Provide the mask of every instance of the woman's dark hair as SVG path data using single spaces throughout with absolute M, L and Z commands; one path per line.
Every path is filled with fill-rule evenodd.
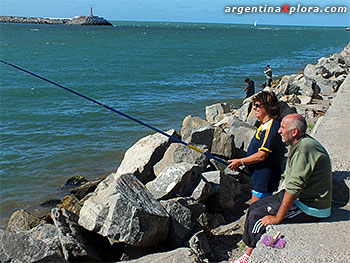
M 261 103 L 264 107 L 266 109 L 267 113 L 271 118 L 275 119 L 280 117 L 280 108 L 278 99 L 274 92 L 260 91 L 257 95 L 253 97 L 253 103 L 257 102 L 257 101 Z

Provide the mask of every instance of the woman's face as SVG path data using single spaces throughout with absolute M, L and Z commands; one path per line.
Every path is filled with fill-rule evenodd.
M 267 120 L 269 117 L 265 108 L 261 102 L 257 101 L 256 101 L 253 106 L 253 110 L 254 108 L 256 118 L 260 121 L 263 122 L 267 121 Z

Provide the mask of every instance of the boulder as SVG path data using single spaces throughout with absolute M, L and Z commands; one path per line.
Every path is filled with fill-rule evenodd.
M 280 101 L 279 103 L 280 109 L 280 118 L 283 119 L 286 115 L 291 114 L 296 112 L 296 109 L 294 107 L 292 108 L 285 102 L 284 101 Z
M 182 140 L 188 143 L 190 142 L 192 131 L 195 128 L 206 126 L 210 126 L 210 123 L 198 117 L 193 117 L 190 115 L 188 115 L 188 116 L 184 118 L 182 125 L 181 132 L 181 136 Z
M 204 145 L 209 149 L 207 150 L 211 150 L 212 143 L 214 134 L 214 128 L 211 126 L 203 126 L 201 127 L 193 128 L 191 133 L 190 136 L 189 143 L 195 146 L 199 146 Z
M 312 97 L 308 96 L 304 96 L 300 95 L 298 97 L 300 101 L 300 104 L 311 104 L 312 100 Z
M 77 176 L 73 176 L 66 180 L 65 184 L 64 184 L 65 186 L 70 185 L 74 185 L 79 186 L 84 184 L 88 182 L 88 181 L 84 176 L 80 175 L 75 175 Z
M 89 245 L 87 241 L 83 235 L 79 225 L 77 224 L 78 219 L 77 215 L 63 208 L 62 209 L 54 208 L 51 212 L 51 216 L 58 231 L 58 236 L 61 244 L 64 257 L 67 261 L 91 261 L 95 262 L 97 261 L 101 261 L 100 257 L 93 247 Z
M 210 123 L 214 123 L 221 120 L 223 117 L 223 115 L 230 112 L 230 108 L 229 104 L 225 102 L 226 103 L 218 103 L 210 106 L 206 106 L 206 120 Z
M 274 90 L 277 96 L 281 97 L 285 95 L 290 95 L 286 92 L 288 88 L 288 86 L 289 80 L 291 76 L 287 75 L 285 76 L 283 76 L 281 80 Z
M 320 88 L 317 84 L 316 81 L 302 74 L 297 74 L 299 75 L 292 75 L 289 80 L 288 85 L 288 87 L 285 93 L 285 95 L 289 95 L 293 94 L 307 96 L 314 98 L 319 98 Z
M 166 239 L 169 228 L 169 216 L 162 206 L 157 202 L 151 194 L 144 186 L 134 175 L 130 174 L 119 175 L 114 174 L 106 178 L 107 183 L 99 185 L 92 196 L 85 201 L 80 213 L 79 224 L 89 230 L 98 233 L 103 236 L 108 237 L 111 243 L 122 242 L 134 246 L 145 246 L 143 247 L 153 246 Z
M 141 258 L 129 261 L 122 261 L 119 263 L 160 263 L 171 262 L 176 263 L 174 262 L 189 263 L 198 262 L 198 259 L 194 253 L 190 248 L 188 248 L 182 247 L 184 248 L 179 248 L 174 250 L 162 253 L 151 254 Z
M 240 184 L 237 178 L 234 178 L 225 174 L 223 171 L 214 171 L 202 173 L 202 176 L 209 182 L 210 182 L 215 192 L 214 196 L 212 197 L 206 205 L 209 212 L 215 212 L 213 213 L 221 212 L 227 209 L 232 209 L 235 205 L 235 197 L 240 194 L 241 191 Z
M 301 95 L 319 99 L 320 97 L 319 92 L 320 94 L 320 88 L 317 84 L 315 80 L 309 78 L 304 76 L 303 78 L 302 78 L 298 81 L 293 82 L 293 85 L 299 86 L 299 91 Z
M 300 104 L 301 102 L 301 101 L 297 95 L 296 94 L 293 94 L 289 95 L 285 95 L 283 96 L 279 99 L 281 103 L 282 102 L 289 103 L 294 105 L 295 104 Z
M 348 72 L 344 66 L 344 65 L 337 63 L 334 59 L 328 58 L 320 58 L 317 64 L 323 67 L 325 72 L 322 76 L 327 79 L 334 77 L 336 78 L 341 75 L 346 75 Z
M 335 91 L 336 87 L 338 86 L 336 82 L 334 80 L 325 78 L 324 79 L 323 75 L 325 72 L 321 69 L 325 69 L 322 67 L 317 65 L 309 64 L 305 67 L 304 71 L 304 75 L 309 78 L 314 80 L 316 83 L 320 88 L 322 92 L 323 93 L 327 93 L 329 94 Z
M 103 180 L 95 180 L 97 181 L 89 182 L 88 182 L 70 191 L 71 194 L 75 194 L 73 195 L 79 200 L 83 199 L 86 195 L 92 192 L 96 189 L 97 185 Z
M 204 212 L 205 206 L 201 204 L 197 203 L 193 199 L 180 197 L 168 200 L 160 201 L 160 204 L 163 206 L 170 216 L 170 228 L 168 238 L 168 242 L 171 248 L 180 247 L 185 241 L 189 239 L 197 225 L 197 219 L 200 214 Z
M 150 254 L 153 254 L 157 252 L 155 248 L 147 247 L 136 247 L 128 245 L 126 245 L 123 253 L 120 259 L 120 261 L 129 261 L 131 260 L 140 258 Z
M 40 224 L 40 220 L 39 218 L 32 215 L 28 212 L 24 210 L 17 210 L 11 215 L 9 220 L 7 226 L 6 230 L 10 232 L 18 233 L 26 231 L 31 229 Z
M 64 197 L 61 203 L 56 206 L 59 208 L 65 208 L 65 209 L 70 211 L 79 216 L 80 211 L 82 206 L 79 201 L 75 196 L 76 195 L 71 194 Z
M 221 128 L 228 134 L 233 135 L 234 135 L 234 143 L 235 147 L 242 149 L 245 151 L 247 150 L 251 140 L 254 135 L 256 130 L 255 127 L 244 122 L 236 117 L 231 115 L 232 116 L 227 116 L 222 120 L 214 125 Z M 235 150 L 235 154 L 237 154 L 237 150 Z M 234 155 L 235 158 L 238 155 Z
M 241 121 L 246 122 L 249 115 L 252 112 L 253 108 L 253 104 L 251 99 L 247 100 L 245 100 L 239 111 L 239 118 Z
M 50 246 L 39 240 L 33 238 L 23 233 L 13 233 L 0 229 L 0 240 L 1 244 L 0 249 L 0 262 L 51 262 L 53 263 L 66 262 L 60 255 L 50 248 Z
M 205 155 L 186 146 L 182 144 L 178 143 L 172 143 L 169 147 L 165 153 L 163 159 L 154 166 L 154 173 L 157 177 L 165 169 L 168 167 L 178 163 L 185 163 L 196 164 L 203 168 L 203 169 L 207 166 L 208 162 L 208 157 Z M 208 149 L 205 145 L 195 146 L 204 152 L 208 150 Z
M 191 237 L 191 238 L 189 242 L 189 246 L 194 252 L 197 256 L 197 257 L 201 259 L 205 259 L 207 258 L 212 259 L 213 257 L 212 251 L 209 244 L 208 240 L 204 231 L 202 230 L 201 230 Z
M 222 214 L 218 213 L 214 214 L 212 214 L 205 212 L 200 215 L 197 220 L 201 227 L 207 231 L 209 231 L 221 225 L 225 224 L 225 220 Z
M 214 190 L 210 183 L 204 178 L 205 177 L 200 176 L 200 181 L 196 188 L 193 191 L 191 197 L 192 198 L 198 202 L 204 203 L 205 202 L 214 194 Z
M 161 160 L 166 150 L 173 141 L 168 137 L 159 133 L 147 136 L 141 139 L 137 142 L 125 152 L 124 158 L 121 163 L 117 171 L 117 175 L 128 174 L 126 173 L 134 174 L 141 182 L 145 184 L 155 178 L 153 170 L 153 165 Z M 165 133 L 178 138 L 178 136 L 175 130 L 170 130 Z
M 43 223 L 37 226 L 26 232 L 27 235 L 35 239 L 40 240 L 45 243 L 59 255 L 63 258 L 64 257 L 61 244 L 59 237 L 59 235 L 58 228 L 51 224 Z
M 233 158 L 233 156 L 235 156 L 236 149 L 235 144 L 235 139 L 234 135 L 226 133 L 222 128 L 216 127 L 214 131 L 211 149 L 210 153 L 215 156 L 225 157 L 229 159 Z
M 341 52 L 337 53 L 334 54 L 330 56 L 330 59 L 334 60 L 337 63 L 348 69 L 350 68 L 350 42 Z
M 154 198 L 158 200 L 163 199 L 168 199 L 173 198 L 177 196 L 189 196 L 198 182 L 199 177 L 201 173 L 204 169 L 196 164 L 182 163 L 176 163 L 170 166 L 169 166 L 162 171 L 156 178 L 156 179 L 145 185 Z

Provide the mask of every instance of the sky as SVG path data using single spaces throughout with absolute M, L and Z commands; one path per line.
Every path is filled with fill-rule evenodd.
M 51 17 L 71 18 L 76 16 L 89 15 L 92 6 L 94 15 L 101 16 L 111 21 L 156 21 L 179 22 L 220 23 L 235 24 L 253 24 L 256 19 L 258 24 L 275 25 L 295 25 L 318 26 L 341 26 L 350 27 L 350 0 L 344 0 L 254 0 L 143 0 L 32 0 L 0 0 L 0 15 L 14 16 Z M 302 12 L 290 14 L 286 12 L 281 12 L 285 6 L 290 5 L 288 9 L 290 12 L 292 7 L 297 8 L 300 3 L 300 10 L 307 7 L 318 8 L 323 11 L 327 7 L 337 7 L 342 6 L 347 8 L 347 13 L 312 13 Z M 227 13 L 224 9 L 232 11 L 232 7 L 239 7 L 244 6 L 281 7 L 280 13 L 251 13 L 237 14 L 237 9 L 233 12 Z

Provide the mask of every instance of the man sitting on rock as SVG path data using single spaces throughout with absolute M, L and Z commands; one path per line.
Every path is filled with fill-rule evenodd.
M 246 253 L 232 263 L 244 263 L 248 262 L 250 256 L 258 241 L 265 232 L 268 225 L 278 224 L 281 222 L 314 222 L 320 219 L 329 217 L 331 213 L 331 199 L 332 181 L 331 162 L 328 154 L 324 147 L 317 141 L 313 138 L 306 134 L 307 125 L 305 120 L 300 114 L 290 114 L 283 118 L 279 132 L 283 140 L 286 144 L 291 146 L 289 156 L 286 165 L 284 176 L 285 177 L 282 189 L 275 195 L 259 200 L 251 205 L 247 215 L 243 237 L 243 241 L 247 246 Z

